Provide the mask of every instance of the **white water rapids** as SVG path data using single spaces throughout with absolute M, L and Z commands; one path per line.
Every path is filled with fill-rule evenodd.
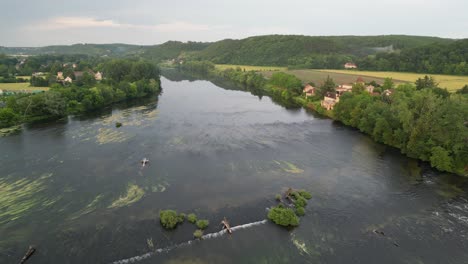
M 135 263 L 151 257 L 156 254 L 168 252 L 174 249 L 189 245 L 194 242 L 199 240 L 192 240 L 164 248 L 160 248 L 142 255 L 136 256 L 126 259 L 124 259 L 112 262 L 112 264 L 122 264 Z M 235 226 L 230 229 L 234 232 L 240 230 L 249 228 L 255 226 L 261 225 L 267 223 L 267 219 L 263 220 L 242 225 Z M 218 232 L 207 234 L 202 236 L 202 240 L 210 239 L 219 237 L 227 233 L 226 229 Z

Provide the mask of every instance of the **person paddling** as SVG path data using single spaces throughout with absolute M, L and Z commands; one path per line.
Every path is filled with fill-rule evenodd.
M 144 158 L 141 162 L 142 166 L 144 166 L 148 164 L 149 162 L 150 161 L 146 158 Z

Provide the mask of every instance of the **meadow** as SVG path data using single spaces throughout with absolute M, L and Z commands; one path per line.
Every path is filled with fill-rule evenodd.
M 222 70 L 231 69 L 241 68 L 242 70 L 249 71 L 286 71 L 287 67 L 266 66 L 256 66 L 242 65 L 222 64 L 217 64 L 216 67 L 216 69 Z
M 432 76 L 439 84 L 440 88 L 447 88 L 451 92 L 461 89 L 463 86 L 468 84 L 468 76 L 443 75 L 437 74 L 412 73 L 394 72 L 385 72 L 363 71 L 337 70 L 317 70 L 324 73 L 328 73 L 341 74 L 353 76 L 362 76 L 366 81 L 366 78 L 384 78 L 388 77 L 392 78 L 396 81 L 409 82 L 414 83 L 416 79 L 423 77 L 426 75 Z
M 4 91 L 13 91 L 18 92 L 24 90 L 29 92 L 32 91 L 46 91 L 50 89 L 47 87 L 31 87 L 29 83 L 0 83 L 0 89 Z

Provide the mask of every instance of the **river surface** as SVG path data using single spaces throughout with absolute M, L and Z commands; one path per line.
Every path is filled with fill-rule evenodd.
M 20 134 L 0 138 L 0 263 L 18 263 L 31 244 L 38 249 L 28 263 L 251 263 L 468 263 L 468 187 L 466 179 L 436 171 L 372 140 L 358 131 L 299 109 L 287 109 L 275 103 L 268 97 L 259 97 L 245 91 L 225 89 L 205 80 L 186 81 L 181 78 L 162 78 L 163 93 L 158 98 L 120 105 L 91 117 L 70 117 L 64 121 L 26 127 Z M 276 205 L 275 196 L 289 187 L 309 190 L 313 195 L 297 228 L 288 230 L 266 221 L 267 208 Z M 186 222 L 173 231 L 163 231 L 158 221 L 158 211 L 171 208 L 184 213 L 195 212 L 199 217 L 211 221 L 205 235 L 220 231 L 220 221 L 226 216 L 233 226 L 239 226 L 232 235 L 214 234 L 201 241 L 192 241 L 195 226 Z M 149 166 L 142 167 L 139 161 L 145 157 L 150 160 Z M 117 129 L 114 122 L 122 122 L 123 126 Z

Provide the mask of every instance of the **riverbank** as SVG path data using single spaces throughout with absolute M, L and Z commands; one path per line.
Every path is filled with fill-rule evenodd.
M 468 176 L 468 148 L 464 141 L 468 136 L 464 118 L 468 115 L 468 96 L 459 94 L 452 94 L 448 95 L 438 94 L 436 90 L 427 88 L 418 90 L 412 84 L 403 84 L 394 88 L 392 95 L 373 96 L 366 92 L 345 93 L 333 110 L 326 110 L 320 106 L 320 98 L 309 99 L 297 92 L 296 84 L 279 86 L 255 72 L 236 69 L 219 70 L 208 62 L 197 62 L 193 64 L 189 62 L 180 69 L 192 73 L 204 75 L 210 78 L 224 78 L 234 82 L 248 89 L 260 90 L 274 100 L 286 107 L 303 107 L 349 126 L 357 128 L 377 142 L 400 149 L 401 153 L 413 158 L 428 162 L 436 169 L 453 173 L 464 176 Z

